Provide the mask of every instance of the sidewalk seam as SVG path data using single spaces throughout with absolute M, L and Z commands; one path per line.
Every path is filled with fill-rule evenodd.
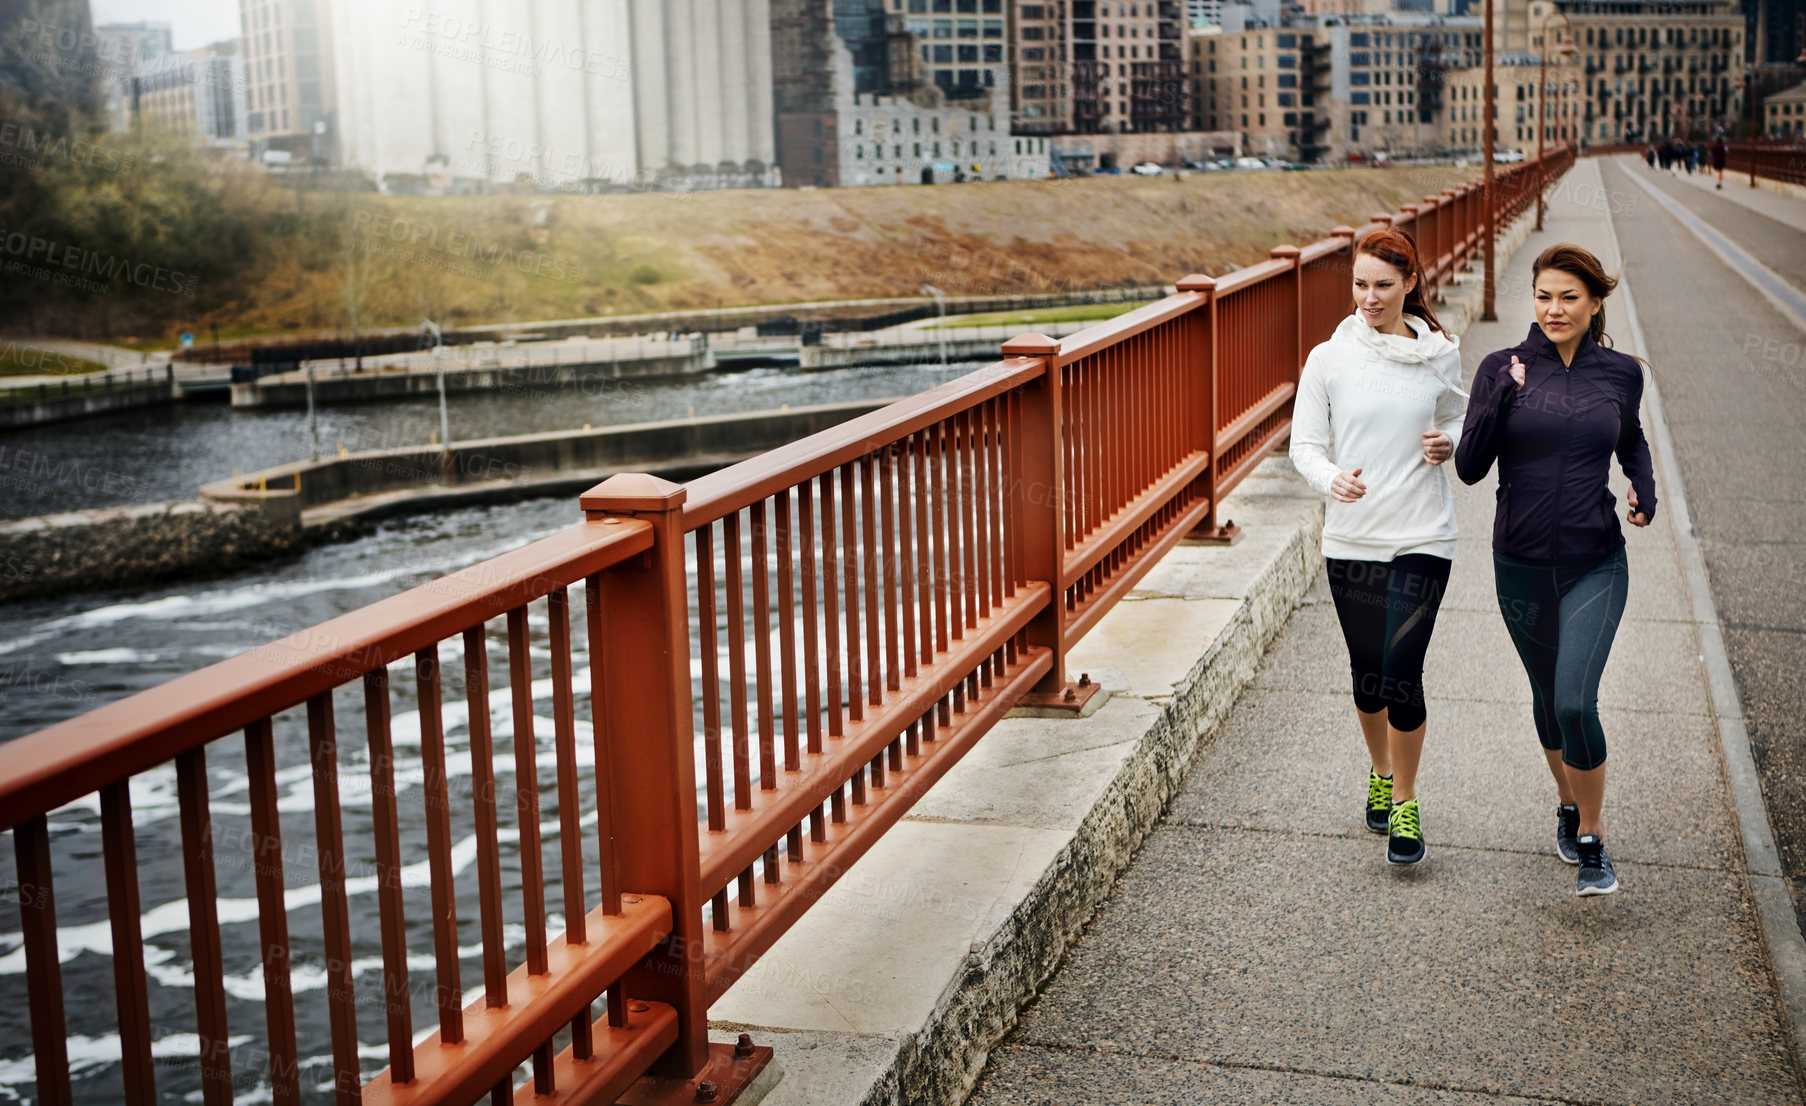
M 1745 724 L 1741 699 L 1729 662 L 1709 575 L 1692 521 L 1692 512 L 1653 367 L 1644 371 L 1646 405 L 1669 498 L 1668 514 L 1687 581 L 1728 781 L 1745 854 L 1745 872 L 1759 924 L 1758 928 L 1781 999 L 1797 1081 L 1806 1086 L 1799 1045 L 1806 1036 L 1806 937 L 1802 936 L 1779 856 Z M 1626 273 L 1622 286 L 1627 324 L 1638 352 L 1649 353 Z M 1623 257 L 1609 206 L 1604 215 L 1623 271 Z
M 1256 1071 L 1409 1089 L 1415 1089 L 1558 1104 L 1564 1106 L 1616 1106 L 1611 1100 L 1559 1098 L 1512 1092 L 1481 1089 L 1446 1083 L 1404 1082 L 1358 1075 L 1271 1064 L 1187 1057 L 1169 1053 L 1143 1053 L 1096 1046 L 1069 1046 L 1030 1040 L 1012 1042 L 1010 1047 L 1031 1048 L 1062 1054 L 1094 1054 L 1148 1060 L 1162 1060 L 1170 1063 L 1231 1070 Z

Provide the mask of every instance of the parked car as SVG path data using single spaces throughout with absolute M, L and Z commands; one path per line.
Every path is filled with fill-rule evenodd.
M 1513 163 L 1525 160 L 1525 154 L 1519 150 L 1495 150 L 1494 157 L 1495 163 Z
M 1095 170 L 1095 175 L 1121 175 L 1122 171 L 1120 167 L 1114 166 L 1109 166 L 1105 167 L 1100 167 Z
M 1241 157 L 1234 160 L 1234 164 L 1235 168 L 1242 169 L 1261 169 L 1266 168 L 1265 163 L 1258 158 L 1248 157 Z
M 1133 166 L 1131 172 L 1137 175 L 1146 176 L 1154 176 L 1162 174 L 1164 170 L 1162 166 L 1153 162 L 1143 162 Z

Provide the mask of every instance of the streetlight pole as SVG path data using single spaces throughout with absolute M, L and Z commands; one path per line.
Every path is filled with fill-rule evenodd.
M 935 298 L 937 306 L 937 330 L 939 345 L 940 365 L 943 370 L 948 367 L 947 336 L 945 323 L 946 297 L 944 292 L 931 284 L 925 283 L 920 288 Z
M 1548 129 L 1547 114 L 1547 60 L 1550 49 L 1548 34 L 1550 20 L 1560 16 L 1571 36 L 1572 29 L 1567 16 L 1558 10 L 1554 10 L 1543 16 L 1539 57 L 1539 95 L 1537 119 L 1538 137 L 1537 155 L 1539 167 L 1544 156 L 1545 134 Z M 1542 231 L 1546 206 L 1543 191 L 1539 186 L 1536 209 L 1535 231 Z M 1568 46 L 1562 48 L 1565 57 Z
M 1494 85 L 1494 7 L 1497 0 L 1485 0 L 1483 36 L 1484 40 L 1483 157 L 1484 170 L 1483 177 L 1484 255 L 1482 321 L 1497 321 L 1495 306 L 1495 259 L 1496 245 L 1494 163 L 1495 98 Z

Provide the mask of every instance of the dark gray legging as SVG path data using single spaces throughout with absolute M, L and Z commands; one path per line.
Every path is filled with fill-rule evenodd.
M 1580 564 L 1539 564 L 1495 553 L 1495 584 L 1501 612 L 1532 686 L 1536 727 L 1543 748 L 1561 751 L 1564 764 L 1583 770 L 1598 768 L 1606 761 L 1606 743 L 1597 708 L 1598 687 L 1628 597 L 1628 564 L 1623 548 L 1600 561 Z

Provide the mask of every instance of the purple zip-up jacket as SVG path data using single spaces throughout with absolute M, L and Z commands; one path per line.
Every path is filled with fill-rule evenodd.
M 1636 494 L 1638 510 L 1653 520 L 1657 504 L 1651 455 L 1637 415 L 1644 383 L 1639 361 L 1584 337 L 1568 367 L 1538 325 L 1532 324 L 1526 340 L 1515 347 L 1487 355 L 1476 372 L 1455 460 L 1458 476 L 1469 485 L 1479 482 L 1497 461 L 1500 475 L 1492 545 L 1496 552 L 1536 562 L 1583 562 L 1604 559 L 1625 545 L 1609 482 L 1611 456 L 1615 453 Z M 1525 385 L 1519 389 L 1508 371 L 1513 354 L 1525 367 Z

